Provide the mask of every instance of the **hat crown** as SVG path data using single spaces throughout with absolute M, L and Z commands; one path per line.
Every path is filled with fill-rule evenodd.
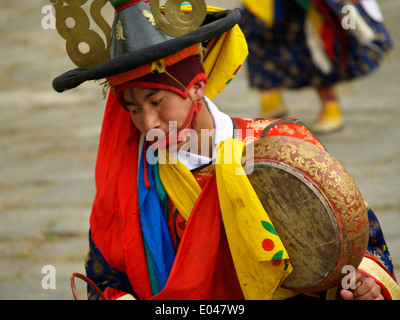
M 232 29 L 238 22 L 240 18 L 240 9 L 230 10 L 224 10 L 214 7 L 207 7 L 206 18 L 201 18 L 201 23 L 196 27 L 192 17 L 201 16 L 203 0 L 190 0 L 191 5 L 182 5 L 182 0 L 168 0 L 164 7 L 160 9 L 159 0 L 149 0 L 149 6 L 146 0 L 93 0 L 90 6 L 90 11 L 93 19 L 99 26 L 106 36 L 107 44 L 105 49 L 100 47 L 104 42 L 100 36 L 94 39 L 97 32 L 89 29 L 84 38 L 81 33 L 74 35 L 68 32 L 67 45 L 68 54 L 78 67 L 64 73 L 53 80 L 53 87 L 56 91 L 61 92 L 74 88 L 87 81 L 108 78 L 141 67 L 158 60 L 165 59 L 188 48 L 216 38 Z M 82 3 L 78 1 L 58 1 L 53 5 L 56 11 L 57 29 L 62 38 L 66 30 L 70 31 L 65 21 L 68 17 L 73 17 L 75 21 L 82 19 L 84 24 L 89 20 L 81 7 Z M 77 49 L 83 38 L 87 41 L 95 39 L 89 45 L 91 51 L 82 58 L 106 51 L 108 58 L 87 63 L 74 60 L 70 49 Z M 103 18 L 100 11 L 106 3 L 111 3 L 116 10 L 112 30 Z M 159 21 L 165 21 L 176 29 L 185 29 L 181 36 L 166 30 L 165 26 L 161 26 Z M 139 32 L 137 27 L 131 29 L 130 24 L 135 25 L 138 20 L 143 22 Z M 184 22 L 184 26 L 180 23 L 176 23 L 171 17 L 175 17 Z M 189 20 L 190 28 L 184 28 Z M 231 39 L 239 39 L 242 37 L 234 37 Z M 124 14 L 131 10 L 131 14 Z M 151 10 L 154 6 L 157 10 Z M 131 18 L 136 15 L 137 19 Z M 167 4 L 172 6 L 167 8 Z M 163 11 L 163 16 L 159 10 Z
M 156 24 L 149 5 L 144 2 L 139 2 L 116 12 L 113 23 L 111 35 L 110 53 L 111 59 L 126 53 L 136 52 L 141 49 L 149 47 L 166 41 L 173 38 L 163 32 Z

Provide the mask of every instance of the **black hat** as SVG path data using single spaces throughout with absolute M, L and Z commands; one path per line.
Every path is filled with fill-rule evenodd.
M 155 3 L 159 3 L 159 1 L 150 0 L 150 6 L 147 1 L 133 0 L 110 0 L 116 11 L 111 32 L 110 59 L 106 61 L 86 69 L 81 67 L 71 70 L 59 76 L 53 80 L 53 87 L 56 91 L 61 92 L 74 88 L 86 81 L 102 79 L 134 69 L 174 54 L 190 46 L 215 38 L 233 28 L 238 22 L 240 18 L 239 10 L 228 10 L 206 15 L 206 8 L 204 0 L 194 1 L 192 11 L 198 18 L 199 14 L 194 10 L 199 8 L 205 14 L 200 16 L 200 26 L 191 26 L 188 33 L 185 27 L 178 27 L 178 31 L 185 34 L 175 36 L 161 25 L 169 25 L 163 17 L 156 19 L 160 15 L 159 6 L 155 7 Z M 181 5 L 182 1 L 169 0 L 170 3 L 174 2 L 175 7 Z M 180 12 L 184 19 L 191 18 L 189 14 Z M 168 10 L 168 0 L 165 6 L 166 17 Z M 161 29 L 167 30 L 169 35 Z

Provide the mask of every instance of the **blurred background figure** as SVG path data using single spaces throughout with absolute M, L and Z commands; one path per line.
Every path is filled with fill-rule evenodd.
M 240 25 L 246 37 L 249 46 L 248 67 L 250 86 L 260 91 L 260 116 L 268 118 L 286 116 L 287 110 L 281 95 L 282 89 L 295 89 L 307 87 L 315 88 L 321 103 L 320 112 L 311 128 L 315 133 L 325 133 L 339 130 L 343 125 L 343 116 L 334 86 L 339 82 L 356 78 L 368 74 L 378 66 L 392 46 L 392 41 L 383 23 L 383 18 L 376 0 L 242 0 L 243 5 Z

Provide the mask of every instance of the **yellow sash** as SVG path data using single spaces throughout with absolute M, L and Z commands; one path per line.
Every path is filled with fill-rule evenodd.
M 392 277 L 375 262 L 367 257 L 364 258 L 359 266 L 359 269 L 373 276 L 385 286 L 390 294 L 393 300 L 400 300 L 400 287 Z
M 190 170 L 177 159 L 175 157 L 164 150 L 159 149 L 158 151 L 160 157 L 165 156 L 166 161 L 159 165 L 159 171 L 160 179 L 168 195 L 178 211 L 187 222 L 191 212 L 201 192 L 201 188 L 200 187 Z
M 223 221 L 236 271 L 245 299 L 265 299 L 286 298 L 295 294 L 290 291 L 281 289 L 274 298 L 274 295 L 282 282 L 292 272 L 292 267 L 288 261 L 289 257 L 267 214 L 262 206 L 241 165 L 241 158 L 243 143 L 231 138 L 221 144 L 217 154 L 216 165 L 216 173 L 218 193 Z M 175 158 L 172 164 L 160 164 L 160 178 L 164 187 L 172 201 L 184 218 L 188 218 L 201 191 L 200 187 L 190 171 Z
M 246 40 L 239 26 L 235 25 L 234 27 L 223 34 L 210 40 L 204 53 L 204 57 L 203 64 L 208 80 L 205 95 L 212 100 L 219 94 L 234 77 L 236 73 L 245 60 L 248 54 L 248 49 Z M 207 13 L 209 14 L 223 11 L 224 9 L 212 6 L 207 6 Z M 191 12 L 193 6 L 189 5 L 181 7 L 182 12 Z
M 238 277 L 245 299 L 271 299 L 282 282 L 290 274 L 292 268 L 288 261 L 289 257 L 272 223 L 258 198 L 241 165 L 241 159 L 244 143 L 230 138 L 221 144 L 217 154 L 216 165 L 216 174 L 219 197 L 222 215 L 227 236 Z

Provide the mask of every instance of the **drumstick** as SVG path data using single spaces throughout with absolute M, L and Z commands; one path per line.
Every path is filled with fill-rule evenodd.
M 361 281 L 360 281 L 362 277 L 362 274 L 358 271 L 357 270 L 357 275 L 355 281 L 355 289 L 353 289 L 353 293 L 361 284 Z
M 357 290 L 357 289 L 361 284 L 360 279 L 361 281 L 362 275 L 357 269 L 355 278 L 352 277 L 352 280 L 349 286 L 349 290 L 353 292 Z M 353 280 L 354 278 L 354 282 Z

